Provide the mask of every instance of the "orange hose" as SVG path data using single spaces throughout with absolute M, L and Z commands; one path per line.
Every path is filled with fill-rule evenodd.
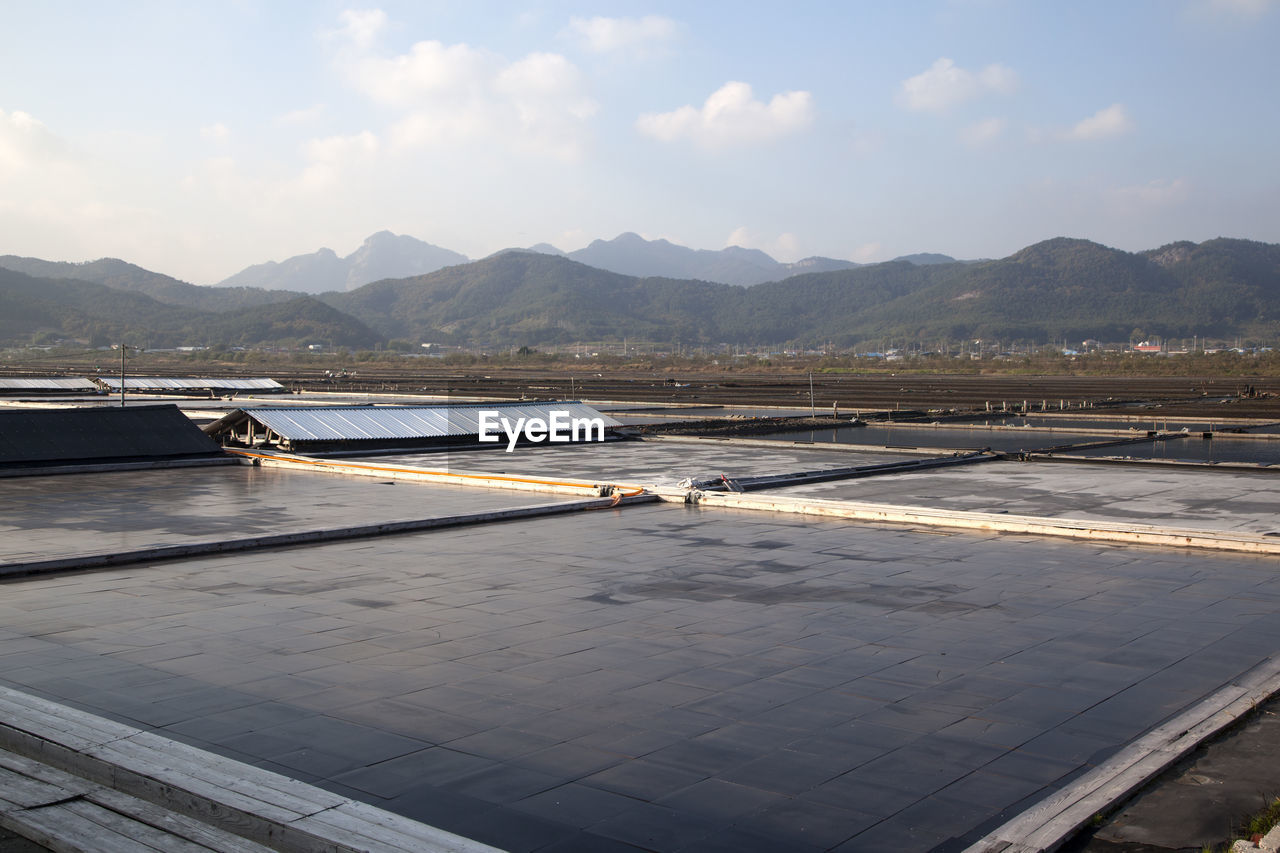
M 359 463 L 341 463 L 304 457 L 280 457 L 274 455 L 230 448 L 223 448 L 228 452 L 250 458 L 288 461 L 296 464 L 325 465 L 336 467 L 347 467 L 394 473 L 422 474 L 480 480 L 493 480 L 526 484 L 578 488 L 590 488 L 586 485 L 567 481 L 483 474 L 471 474 Z M 609 484 L 614 490 L 614 496 L 619 500 L 623 497 L 631 497 L 645 493 L 642 486 Z

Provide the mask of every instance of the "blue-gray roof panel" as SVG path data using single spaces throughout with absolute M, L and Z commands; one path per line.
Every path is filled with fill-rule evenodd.
M 0 378 L 0 390 L 33 391 L 48 390 L 98 392 L 98 387 L 91 381 L 84 378 L 52 377 L 42 377 L 38 378 Z
M 566 419 L 599 418 L 607 428 L 622 426 L 620 422 L 584 404 L 576 402 L 541 402 L 514 404 L 489 404 L 425 407 L 378 406 L 368 407 L 331 407 L 247 408 L 243 410 L 257 422 L 283 438 L 293 441 L 320 441 L 414 439 L 474 435 L 480 433 L 480 412 L 485 411 L 498 412 L 490 421 L 505 417 L 514 427 L 520 418 L 541 418 L 548 422 L 552 411 L 563 412 Z
M 261 390 L 280 391 L 286 389 L 279 382 L 268 378 L 223 378 L 202 377 L 188 378 L 153 377 L 125 377 L 125 389 L 150 390 L 201 390 L 213 388 L 231 390 Z M 97 380 L 112 390 L 119 390 L 121 383 L 120 377 L 102 376 Z

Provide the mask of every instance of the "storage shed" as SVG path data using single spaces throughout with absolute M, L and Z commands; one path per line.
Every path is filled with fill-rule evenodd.
M 615 437 L 620 422 L 579 401 L 556 402 L 455 404 L 436 406 L 259 407 L 241 408 L 204 427 L 205 432 L 225 446 L 276 449 L 303 452 L 370 452 L 419 448 L 521 444 L 605 440 Z M 482 440 L 481 431 L 487 432 L 488 440 Z

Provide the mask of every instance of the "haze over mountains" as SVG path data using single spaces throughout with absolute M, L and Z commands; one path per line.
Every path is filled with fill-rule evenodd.
M 370 235 L 353 254 L 340 258 L 331 249 L 323 248 L 314 253 L 292 257 L 278 263 L 271 261 L 251 266 L 218 283 L 218 287 L 249 287 L 286 290 L 315 294 L 333 291 L 352 290 L 365 284 L 385 278 L 401 278 L 433 272 L 444 267 L 469 262 L 466 256 L 405 235 L 395 235 L 387 230 Z
M 749 286 L 808 272 L 823 272 L 858 267 L 856 262 L 815 256 L 792 263 L 781 263 L 760 250 L 732 246 L 719 250 L 692 249 L 661 239 L 650 241 L 628 231 L 611 240 L 595 240 L 588 247 L 567 253 L 545 243 L 519 250 L 564 257 L 596 268 L 639 277 L 665 277 Z M 270 261 L 254 265 L 218 283 L 222 287 L 258 287 L 316 294 L 334 291 L 349 291 L 374 281 L 427 274 L 443 268 L 470 262 L 466 256 L 408 236 L 384 231 L 368 237 L 357 251 L 343 258 L 327 248 L 279 262 Z M 902 258 L 914 263 L 950 262 L 954 259 L 940 254 L 920 254 Z
M 692 249 L 674 244 L 664 239 L 649 241 L 629 231 L 610 241 L 596 240 L 585 248 L 566 254 L 568 258 L 590 266 L 637 277 L 660 277 L 698 280 L 745 286 L 778 280 L 804 272 L 820 272 L 854 268 L 860 265 L 851 261 L 812 257 L 790 264 L 778 262 L 763 251 L 732 246 L 717 251 Z
M 591 266 L 552 251 L 514 250 L 408 277 L 386 278 L 348 290 L 336 288 L 313 297 L 282 289 L 199 287 L 110 258 L 77 265 L 10 256 L 0 257 L 0 340 L 20 343 L 63 338 L 103 344 L 131 334 L 154 346 L 322 343 L 364 348 L 397 340 L 406 345 L 431 342 L 481 347 L 538 346 L 628 338 L 687 344 L 806 345 L 827 343 L 876 349 L 892 341 L 937 343 L 977 338 L 1042 342 L 1091 338 L 1122 342 L 1140 331 L 1144 337 L 1253 336 L 1271 343 L 1280 333 L 1280 245 L 1224 238 L 1130 253 L 1080 239 L 1054 238 L 998 260 L 962 262 L 936 256 L 804 273 L 748 287 L 683 278 L 632 275 Z M 593 244 L 598 257 L 618 248 L 610 263 L 633 250 L 648 262 L 657 257 L 758 265 L 761 257 L 745 250 L 704 253 L 625 235 Z M 416 240 L 376 234 L 343 263 L 344 287 L 355 269 L 383 270 L 376 247 L 384 243 L 421 261 Z

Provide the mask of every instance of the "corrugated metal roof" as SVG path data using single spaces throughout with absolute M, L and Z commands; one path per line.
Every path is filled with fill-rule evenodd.
M 412 406 L 247 408 L 242 411 L 289 442 L 304 441 L 336 441 L 439 438 L 450 436 L 478 435 L 480 431 L 480 411 L 498 411 L 498 418 L 507 418 L 513 425 L 521 418 L 541 418 L 548 421 L 552 410 L 565 413 L 565 419 L 601 418 L 606 428 L 622 426 L 620 422 L 584 404 L 577 402 L 541 402 L 513 404 L 489 404 L 419 407 Z
M 39 391 L 44 390 L 97 392 L 99 388 L 91 380 L 83 378 L 55 377 L 41 377 L 37 378 L 0 378 L 0 390 Z
M 125 377 L 125 390 L 203 390 L 213 388 L 231 390 L 258 390 L 283 391 L 285 387 L 273 379 L 265 378 L 180 378 L 158 377 Z M 117 377 L 102 376 L 97 380 L 112 390 L 119 390 L 122 381 Z

